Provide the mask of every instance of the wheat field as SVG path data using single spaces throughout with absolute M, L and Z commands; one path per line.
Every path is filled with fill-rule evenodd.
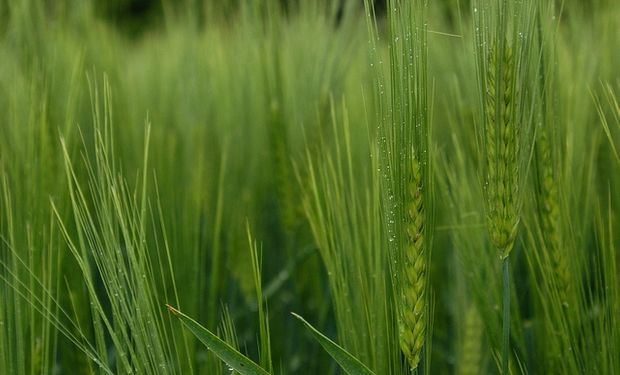
M 492 374 L 616 374 L 620 372 L 620 85 L 620 4 L 615 0 L 437 0 L 217 0 L 155 1 L 129 0 L 0 0 L 0 374 Z

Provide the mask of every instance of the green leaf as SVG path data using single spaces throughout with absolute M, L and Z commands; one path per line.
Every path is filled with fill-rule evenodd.
M 231 368 L 243 375 L 269 375 L 269 373 L 231 346 L 194 320 L 168 304 L 165 304 L 169 311 L 180 320 L 183 325 L 187 328 L 210 350 Z
M 341 367 L 347 374 L 354 375 L 375 375 L 372 371 L 356 358 L 340 346 L 318 331 L 309 323 L 300 316 L 294 313 L 290 313 L 305 324 L 314 337 L 328 353 Z

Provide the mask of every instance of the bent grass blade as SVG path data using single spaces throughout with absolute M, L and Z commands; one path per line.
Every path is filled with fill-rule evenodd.
M 210 350 L 231 368 L 243 375 L 269 375 L 269 373 L 221 339 L 191 318 L 170 305 L 166 304 L 167 309 L 176 317 L 180 320 L 182 324 L 194 334 L 196 338 L 200 341 Z
M 354 375 L 375 375 L 373 371 L 372 371 L 356 358 L 340 346 L 318 331 L 313 326 L 300 316 L 294 313 L 290 313 L 302 322 L 306 326 L 313 336 L 330 355 L 341 367 L 347 374 Z

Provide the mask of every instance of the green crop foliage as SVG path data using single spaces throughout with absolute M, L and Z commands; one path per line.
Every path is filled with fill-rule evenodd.
M 225 0 L 159 1 L 117 0 L 0 0 L 0 374 L 485 374 L 616 374 L 620 368 L 620 105 L 619 49 L 620 7 L 619 1 L 447 0 Z

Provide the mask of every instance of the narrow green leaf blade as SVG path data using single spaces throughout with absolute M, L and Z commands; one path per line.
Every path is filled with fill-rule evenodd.
M 372 371 L 356 358 L 340 346 L 318 331 L 313 326 L 300 316 L 294 313 L 290 313 L 305 324 L 314 337 L 328 353 L 341 367 L 347 374 L 354 375 L 375 375 Z
M 231 368 L 243 375 L 269 375 L 268 372 L 239 352 L 234 348 L 194 320 L 168 304 L 165 304 L 169 311 L 180 320 L 183 325 L 187 328 L 210 350 Z

